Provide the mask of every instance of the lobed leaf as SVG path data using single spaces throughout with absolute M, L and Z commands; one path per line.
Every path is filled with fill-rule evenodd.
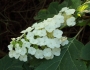
M 1 59 L 0 60 L 0 70 L 23 70 L 22 66 L 23 64 L 24 63 L 20 61 L 13 58 L 9 58 L 8 54 L 7 56 L 6 56 Z
M 72 8 L 77 9 L 79 5 L 80 7 L 81 4 L 81 0 L 65 0 L 68 4 L 68 6 Z
M 54 2 L 50 3 L 49 7 L 46 9 L 44 9 L 40 10 L 34 18 L 36 20 L 44 21 L 42 20 L 53 17 L 56 13 L 57 15 L 61 9 L 62 8 L 67 6 L 68 5 L 66 1 L 65 1 L 61 4 L 58 3 L 60 2 Z
M 40 66 L 39 66 L 34 70 L 87 70 L 85 63 L 79 59 L 80 57 L 79 58 L 80 54 L 80 51 L 83 46 L 84 48 L 84 45 L 80 42 L 73 38 L 69 39 L 70 43 L 67 45 L 65 46 L 67 47 L 63 47 L 62 50 L 61 55 L 57 57 L 55 57 L 51 60 L 47 60 L 43 62 Z
M 85 47 L 82 48 L 81 53 L 81 58 L 85 60 L 90 60 L 90 42 L 86 44 Z

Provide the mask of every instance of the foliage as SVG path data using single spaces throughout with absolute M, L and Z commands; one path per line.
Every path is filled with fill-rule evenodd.
M 24 69 L 22 68 L 23 62 L 19 61 L 20 60 L 15 60 L 13 57 L 11 60 L 11 57 L 10 59 L 8 55 L 4 57 L 5 58 L 0 59 L 0 69 L 3 70 L 17 70 L 15 69 L 20 70 Z
M 90 42 L 89 42 L 86 44 L 85 45 L 77 39 L 76 39 L 83 30 L 85 26 L 89 26 L 90 28 L 90 16 L 86 15 L 89 14 L 90 14 L 90 1 L 86 1 L 86 2 L 79 0 L 65 0 L 61 3 L 57 2 L 51 2 L 48 8 L 46 9 L 41 9 L 34 18 L 36 20 L 39 22 L 44 20 L 48 18 L 52 18 L 54 15 L 58 14 L 59 11 L 64 7 L 68 7 L 72 9 L 75 9 L 76 11 L 74 15 L 72 15 L 76 17 L 76 22 L 77 22 L 76 26 L 82 27 L 78 33 L 72 38 L 68 38 L 69 42 L 69 44 L 62 47 L 61 48 L 61 52 L 60 56 L 57 56 L 50 60 L 40 59 L 35 59 L 35 58 L 30 56 L 30 60 L 29 57 L 27 62 L 22 62 L 18 60 L 13 58 L 9 58 L 9 56 L 7 55 L 1 59 L 0 60 L 0 69 L 3 70 L 90 70 Z M 65 28 L 64 26 L 63 29 Z M 1 40 L 0 42 L 1 44 Z
M 54 59 L 48 61 L 44 61 L 41 65 L 36 68 L 35 70 L 51 70 L 49 69 L 54 70 L 87 70 L 86 66 L 84 62 L 80 60 L 80 51 L 83 46 L 84 48 L 84 45 L 80 42 L 75 39 L 76 38 L 72 38 L 68 40 L 71 42 L 67 45 L 68 46 L 62 47 L 62 52 L 60 53 L 62 53 L 59 57 L 55 57 Z
M 90 42 L 86 44 L 85 47 L 82 48 L 81 53 L 81 58 L 84 60 L 90 60 Z

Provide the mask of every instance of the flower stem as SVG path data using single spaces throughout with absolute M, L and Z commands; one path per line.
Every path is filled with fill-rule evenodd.
M 76 38 L 81 32 L 90 21 L 89 19 L 87 22 L 80 30 L 75 36 L 74 38 Z

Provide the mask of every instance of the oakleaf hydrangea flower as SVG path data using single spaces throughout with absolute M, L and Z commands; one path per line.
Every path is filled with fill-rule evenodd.
M 52 59 L 56 56 L 60 56 L 62 49 L 61 51 L 61 46 L 64 46 L 68 44 L 69 42 L 66 36 L 63 36 L 63 32 L 64 33 L 60 28 L 62 28 L 64 26 L 74 26 L 76 24 L 75 19 L 75 17 L 73 15 L 75 11 L 75 9 L 70 9 L 67 7 L 65 7 L 61 9 L 58 14 L 54 15 L 52 18 L 48 18 L 41 22 L 37 22 L 35 23 L 30 27 L 29 27 L 25 30 L 21 31 L 22 35 L 21 36 L 16 38 L 12 38 L 12 40 L 8 46 L 9 52 L 9 57 L 11 58 L 15 57 L 13 58 L 18 59 L 21 61 L 22 61 L 26 62 L 28 59 L 27 60 L 28 54 L 36 58 L 37 59 L 45 59 L 47 60 Z
M 51 57 L 52 56 L 52 52 L 50 48 L 45 48 L 43 51 L 44 58 L 45 57 Z
M 33 47 L 29 47 L 28 49 L 28 53 L 32 55 L 34 55 L 36 53 L 36 49 Z
M 44 58 L 43 53 L 43 51 L 39 49 L 37 49 L 35 55 L 36 58 L 39 59 L 43 59 Z
M 74 26 L 76 24 L 75 19 L 75 17 L 71 17 L 67 19 L 66 22 L 68 26 Z
M 53 55 L 58 56 L 60 55 L 61 49 L 59 48 L 56 48 L 52 49 L 52 51 Z

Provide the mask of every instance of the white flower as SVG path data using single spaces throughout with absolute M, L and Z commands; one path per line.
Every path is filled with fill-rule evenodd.
M 15 47 L 20 47 L 18 42 L 17 44 L 16 42 Z
M 71 17 L 66 20 L 66 24 L 69 26 L 74 26 L 76 24 L 75 19 L 75 17 Z
M 57 38 L 61 38 L 63 33 L 61 30 L 57 29 L 56 28 L 53 32 L 53 36 Z
M 14 50 L 10 50 L 9 53 L 9 57 L 12 58 L 15 56 L 13 54 L 16 52 Z
M 59 39 L 63 42 L 68 39 L 66 38 L 68 37 L 64 37 L 64 36 Z
M 33 30 L 33 28 L 29 27 L 27 29 L 20 32 L 20 33 L 24 33 L 29 32 Z
M 29 41 L 31 44 L 37 44 L 37 40 L 35 39 L 34 38 L 34 33 L 30 32 L 26 35 L 26 37 Z
M 39 37 L 40 36 L 46 36 L 46 31 L 47 30 L 43 29 L 41 30 L 40 31 Z
M 10 58 L 15 57 L 15 59 L 18 59 L 20 55 L 20 54 L 14 51 L 15 50 L 10 50 L 12 51 L 9 51 L 9 56 Z
M 15 52 L 14 51 L 13 57 L 14 55 L 15 59 L 18 59 L 20 55 L 19 53 Z
M 27 53 L 27 49 L 24 47 L 22 47 L 21 50 L 20 54 L 23 55 L 25 55 Z
M 64 12 L 68 10 L 70 8 L 67 7 L 65 7 L 61 9 L 60 12 Z
M 47 36 L 43 36 L 45 37 L 42 37 L 44 45 L 46 45 L 48 43 L 49 39 Z
M 53 21 L 54 23 L 53 18 L 47 18 L 46 20 L 42 21 L 42 22 L 44 26 L 43 28 L 45 28 L 47 25 L 52 23 Z
M 17 39 L 16 37 L 17 41 L 21 39 L 21 37 L 17 37 Z
M 51 39 L 47 39 L 46 42 L 47 47 L 52 48 L 56 48 L 54 47 L 59 48 L 61 43 L 59 40 L 60 39 L 55 38 Z
M 45 57 L 45 59 L 50 60 L 48 59 L 53 59 L 54 57 L 53 53 L 50 57 Z
M 74 14 L 75 10 L 76 9 L 70 9 L 66 7 L 62 8 L 60 12 L 65 12 L 67 14 L 65 15 L 70 15 Z
M 31 44 L 37 44 L 38 42 L 38 40 L 33 38 L 31 38 L 30 41 Z
M 15 38 L 10 38 L 14 41 L 17 39 Z
M 67 40 L 64 41 L 60 44 L 63 46 L 68 44 L 70 42 Z
M 27 41 L 23 41 L 22 44 L 23 42 L 22 47 L 26 47 L 29 48 L 31 44 L 31 43 Z
M 41 29 L 45 27 L 45 24 L 42 22 L 37 23 L 33 24 L 32 28 L 33 26 L 36 30 Z
M 34 23 L 31 27 L 33 28 L 37 27 L 38 24 L 36 23 L 38 22 Z
M 54 18 L 47 18 L 47 20 L 44 20 L 44 23 L 46 27 L 48 24 L 52 24 L 53 23 L 54 25 L 55 21 L 52 19 Z
M 45 26 L 45 30 L 48 32 L 53 32 L 51 31 L 55 30 L 56 26 L 55 28 L 55 20 L 54 22 L 53 18 L 48 18 L 47 21 L 48 25 Z
M 28 32 L 26 36 L 26 37 L 29 41 L 31 38 L 34 38 L 34 34 L 32 32 Z
M 18 43 L 15 45 L 15 50 L 18 54 L 19 53 L 22 51 L 21 48 Z
M 43 51 L 44 58 L 45 57 L 51 57 L 52 53 L 50 48 L 45 48 Z
M 9 46 L 8 44 L 8 48 L 9 50 L 13 50 L 13 45 L 11 43 Z
M 61 42 L 59 39 L 55 38 L 54 39 L 54 45 L 57 49 L 58 47 L 59 49 Z
M 56 47 L 54 46 L 55 42 L 53 39 L 48 39 L 48 41 L 46 45 L 48 46 L 46 47 L 52 48 Z
M 70 15 L 74 14 L 75 10 L 76 9 L 68 9 L 66 12 L 65 10 L 66 14 L 66 15 Z
M 53 17 L 53 18 L 56 24 L 55 23 L 56 28 L 60 27 L 62 22 L 63 24 L 64 22 L 64 15 L 63 17 L 60 13 L 56 15 Z
M 41 29 L 45 27 L 45 24 L 42 22 L 38 23 L 38 24 L 37 28 L 34 29 Z
M 27 60 L 27 55 L 21 55 L 19 58 L 20 61 L 22 61 L 26 62 Z
M 54 48 L 53 47 L 52 52 L 55 56 L 59 56 L 61 51 L 61 49 L 59 48 Z
M 34 55 L 36 53 L 36 49 L 32 47 L 29 47 L 28 49 L 28 53 L 32 55 Z
M 37 48 L 35 55 L 36 58 L 39 59 L 43 59 L 44 55 L 43 57 L 43 51 L 38 49 Z
M 46 30 L 44 29 L 38 30 L 34 29 L 36 30 L 33 30 L 34 35 L 42 36 L 46 36 Z
M 55 28 L 56 28 L 54 24 L 50 24 L 46 26 L 45 29 L 47 32 L 53 32 L 51 31 L 55 30 Z
M 67 37 L 62 37 L 61 40 L 62 43 L 60 44 L 63 46 L 68 44 L 69 42 L 67 39 Z
M 25 42 L 25 39 L 21 39 L 22 42 Z
M 44 38 L 37 38 L 38 43 L 37 44 L 37 45 L 42 46 L 46 45 L 45 44 L 45 42 Z

